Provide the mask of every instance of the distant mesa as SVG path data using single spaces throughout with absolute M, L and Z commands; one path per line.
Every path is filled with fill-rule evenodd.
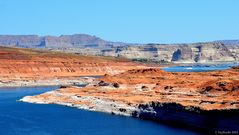
M 28 35 L 0 35 L 0 45 L 7 46 L 12 46 L 28 48 L 55 48 L 74 47 L 110 47 L 120 45 L 124 45 L 124 43 L 112 42 L 106 41 L 98 37 L 85 34 L 73 34 L 75 35 L 70 35 L 52 36 L 48 36 Z
M 0 35 L 0 45 L 5 46 L 11 47 L 36 48 L 42 48 L 51 50 L 56 51 L 63 51 L 68 53 L 72 53 L 84 55 L 111 56 L 114 57 L 121 57 L 133 60 L 134 61 L 148 62 L 165 63 L 204 63 L 227 62 L 237 62 L 239 59 L 239 40 L 225 40 L 210 42 L 205 42 L 182 44 L 156 44 L 152 43 L 148 44 L 136 44 L 117 42 L 107 41 L 102 39 L 98 37 L 85 34 L 76 34 L 72 35 L 50 36 L 26 35 Z

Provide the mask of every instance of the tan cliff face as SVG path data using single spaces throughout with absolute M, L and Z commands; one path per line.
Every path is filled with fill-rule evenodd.
M 227 46 L 221 43 L 194 43 L 196 44 L 191 44 L 159 45 L 151 45 L 128 47 L 123 47 L 123 49 L 117 53 L 119 54 L 117 55 L 124 57 L 132 59 L 143 59 L 150 60 L 158 62 L 162 61 L 180 63 L 196 63 L 196 62 L 200 63 L 221 62 L 230 62 L 239 60 L 238 56 L 238 52 L 239 48 L 235 45 L 236 46 Z
M 107 57 L 91 57 L 60 53 L 58 52 L 50 52 L 25 49 L 0 47 L 0 80 L 7 80 L 11 79 L 15 80 L 28 79 L 32 80 L 33 79 L 39 79 L 59 77 L 63 77 L 86 76 L 92 76 L 108 74 L 114 74 L 122 72 L 130 69 L 137 68 L 141 68 L 145 66 L 140 66 L 136 64 L 123 59 L 117 60 L 113 58 Z
M 87 55 L 95 55 L 106 56 L 121 57 L 134 60 L 143 61 L 150 61 L 163 63 L 167 62 L 178 63 L 205 63 L 228 62 L 235 62 L 239 60 L 239 45 L 225 45 L 222 43 L 211 42 L 207 43 L 203 43 L 183 44 L 158 44 L 148 45 L 132 46 L 134 45 L 128 46 L 121 46 L 104 49 L 105 48 L 76 48 L 56 49 L 53 50 L 58 50 L 66 52 L 82 54 Z

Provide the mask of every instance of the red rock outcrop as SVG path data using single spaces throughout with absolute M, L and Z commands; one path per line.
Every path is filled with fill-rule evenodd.
M 181 126 L 186 125 L 198 128 L 208 129 L 212 131 L 219 130 L 224 130 L 237 131 L 239 127 L 238 121 L 239 105 L 239 72 L 237 68 L 221 71 L 202 72 L 186 73 L 188 72 L 176 73 L 170 73 L 154 68 L 150 68 L 148 69 L 136 69 L 127 71 L 120 74 L 112 75 L 107 75 L 93 82 L 84 88 L 74 87 L 63 88 L 58 90 L 49 92 L 34 96 L 27 96 L 20 100 L 22 101 L 36 103 L 51 103 L 64 105 L 88 110 L 105 112 L 109 113 L 136 117 L 175 123 L 180 123 Z
M 159 69 L 151 69 L 140 69 L 130 70 L 120 74 L 112 75 L 106 75 L 90 85 L 84 88 L 71 88 L 61 89 L 57 91 L 61 93 L 63 97 L 68 95 L 70 92 L 73 95 L 84 97 L 94 97 L 117 102 L 134 105 L 152 102 L 172 102 L 180 104 L 184 106 L 191 106 L 198 107 L 204 110 L 229 109 L 239 109 L 239 72 L 235 69 L 226 70 L 222 71 L 202 72 L 188 73 L 170 73 L 163 71 Z M 36 98 L 47 95 L 43 94 L 32 98 Z M 59 97 L 50 95 L 54 97 L 53 99 L 57 99 Z M 72 100 L 72 101 L 74 105 L 74 100 Z M 50 97 L 49 100 L 52 100 Z M 44 99 L 47 100 L 48 98 Z
M 144 67 L 126 60 L 121 59 L 121 60 L 108 57 L 85 56 L 81 56 L 72 54 L 68 54 L 56 52 L 44 51 L 25 49 L 0 47 L 0 81 L 11 80 L 27 80 L 42 79 L 60 77 L 66 77 L 89 76 L 94 76 L 108 74 L 113 74 L 136 68 L 140 68 Z

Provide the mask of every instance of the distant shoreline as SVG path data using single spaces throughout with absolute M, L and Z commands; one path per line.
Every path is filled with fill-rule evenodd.
M 82 85 L 86 85 L 95 79 L 94 77 L 86 77 L 86 76 L 84 77 L 71 78 L 55 79 L 38 80 L 20 80 L 5 82 L 1 82 L 0 84 L 0 88 L 4 88 L 21 87 L 29 87 L 46 86 L 67 86 Z

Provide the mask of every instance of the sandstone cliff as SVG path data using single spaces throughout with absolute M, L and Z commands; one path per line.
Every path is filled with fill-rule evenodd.
M 167 62 L 180 63 L 203 63 L 226 62 L 234 62 L 239 60 L 239 45 L 237 40 L 231 40 L 219 41 L 204 43 L 182 44 L 145 44 L 147 45 L 130 44 L 115 42 L 106 41 L 102 39 L 97 37 L 84 34 L 77 34 L 73 35 L 62 35 L 58 37 L 54 36 L 48 36 L 26 35 L 0 35 L 0 44 L 4 46 L 13 46 L 31 48 L 43 48 L 51 50 L 60 51 L 79 54 L 84 55 L 94 55 L 105 56 L 122 57 L 138 61 L 150 61 L 163 63 Z
M 0 85 L 3 83 L 8 83 L 14 81 L 45 80 L 61 78 L 77 77 L 82 76 L 94 76 L 108 74 L 114 74 L 122 72 L 127 70 L 136 68 L 145 67 L 129 61 L 128 60 L 111 58 L 112 57 L 86 56 L 82 56 L 71 54 L 66 54 L 58 52 L 47 51 L 43 51 L 27 49 L 12 48 L 0 47 Z
M 205 43 L 185 44 L 163 45 L 152 45 L 136 46 L 118 47 L 111 50 L 102 50 L 102 55 L 108 56 L 125 57 L 130 59 L 141 60 L 149 61 L 162 62 L 189 63 L 200 63 L 221 62 L 231 62 L 238 61 L 239 59 L 239 46 L 237 45 L 225 45 L 222 43 L 215 43 L 211 42 L 213 43 Z

